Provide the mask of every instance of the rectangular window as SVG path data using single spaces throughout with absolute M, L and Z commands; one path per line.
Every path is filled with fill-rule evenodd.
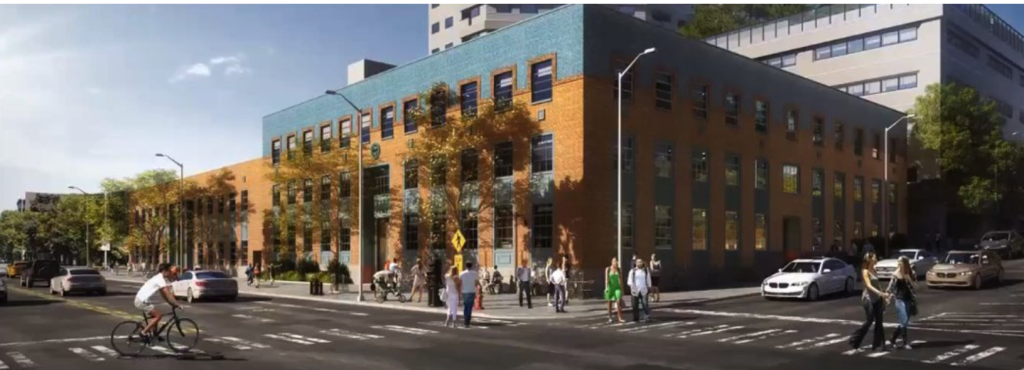
M 314 136 L 312 131 L 305 131 L 303 134 L 303 154 L 306 156 L 311 156 L 313 149 L 313 136 Z
M 623 248 L 633 248 L 634 246 L 633 239 L 634 241 L 634 207 L 632 203 L 624 203 L 622 205 L 622 240 Z M 618 211 L 617 206 L 614 213 L 617 217 Z M 617 218 L 614 221 L 615 224 L 619 223 Z
M 890 138 L 889 147 L 887 150 L 887 154 L 891 163 L 895 163 L 897 158 L 899 138 Z
M 498 248 L 509 249 L 513 248 L 514 230 L 513 225 L 514 219 L 513 217 L 512 206 L 498 206 L 494 208 L 495 247 Z
M 656 108 L 667 110 L 672 110 L 672 92 L 673 76 L 665 73 L 655 73 L 655 79 L 656 97 L 655 104 Z
M 865 45 L 864 39 L 860 38 L 862 39 L 857 39 L 851 40 L 847 43 L 848 49 L 848 53 L 851 54 L 860 52 L 864 50 L 864 43 Z
M 447 162 L 435 162 L 432 167 L 431 172 L 431 186 L 436 187 L 445 185 L 447 178 Z
M 381 123 L 381 133 L 382 139 L 387 139 L 393 137 L 394 127 L 394 107 L 392 106 L 382 108 L 380 113 Z
M 512 72 L 505 72 L 494 76 L 493 85 L 495 105 L 495 110 L 500 111 L 504 111 L 511 108 L 513 100 L 513 83 Z
M 340 121 L 339 126 L 341 131 L 339 140 L 341 148 L 345 148 L 349 147 L 350 143 L 349 137 L 352 136 L 353 132 L 352 124 L 350 119 L 344 119 Z
M 461 152 L 461 180 L 463 183 L 477 181 L 478 179 L 478 155 L 476 149 L 466 149 Z
M 863 144 L 864 130 L 861 128 L 855 128 L 854 145 L 854 154 L 860 156 L 863 152 Z
M 625 172 L 633 172 L 634 166 L 634 139 L 630 137 L 623 138 L 623 143 L 621 163 L 622 171 Z M 617 146 L 614 152 L 616 156 L 618 153 Z
M 439 32 L 440 30 L 440 24 L 439 22 L 437 23 L 433 23 L 431 26 L 431 34 L 435 34 Z
M 708 155 L 707 151 L 701 150 L 693 152 L 692 163 L 692 177 L 694 182 L 708 182 Z
M 692 211 L 692 249 L 696 251 L 702 251 L 707 250 L 707 230 L 706 209 L 694 208 Z
M 843 150 L 843 145 L 845 138 L 845 129 L 844 124 L 840 122 L 836 122 L 834 129 L 834 138 L 835 146 L 836 150 Z
M 708 115 L 708 104 L 709 86 L 701 84 L 695 87 L 693 91 L 693 112 L 694 118 L 701 120 L 706 120 Z
M 865 50 L 869 50 L 877 48 L 881 46 L 881 35 L 872 35 L 874 36 L 869 36 L 864 39 Z
M 819 60 L 831 58 L 832 48 L 829 46 L 823 46 L 825 47 L 820 47 L 816 49 L 815 50 L 815 60 Z
M 313 201 L 313 183 L 312 179 L 306 179 L 303 183 L 303 202 L 308 203 Z
M 725 178 L 726 186 L 739 186 L 740 168 L 740 157 L 733 155 L 727 155 L 725 158 Z
M 670 145 L 665 145 L 658 148 L 655 154 L 655 164 L 654 162 L 657 177 L 662 178 L 672 178 L 673 158 L 673 147 Z
M 276 207 L 280 205 L 280 187 L 277 183 L 272 186 L 272 206 Z
M 841 200 L 845 199 L 844 187 L 845 185 L 845 175 L 841 173 L 834 173 L 834 196 L 837 200 Z
M 844 239 L 845 233 L 844 224 L 842 219 L 838 219 L 834 221 L 833 236 L 833 240 L 837 245 L 842 246 L 845 244 L 845 237 Z M 837 215 L 839 217 L 843 217 L 838 215 Z
M 812 169 L 812 197 L 820 197 L 823 195 L 824 179 L 824 171 L 820 169 Z
M 824 146 L 824 119 L 815 116 L 812 132 L 812 143 L 817 146 Z
M 799 192 L 799 168 L 794 165 L 783 165 L 783 193 L 796 194 Z
M 907 28 L 899 30 L 899 40 L 901 43 L 904 42 L 912 41 L 917 39 L 917 27 L 910 27 L 912 28 Z
M 275 166 L 279 164 L 280 162 L 281 143 L 280 140 L 276 140 L 272 141 L 272 162 Z
M 433 213 L 431 223 L 431 249 L 440 250 L 444 250 L 447 242 L 446 237 L 446 219 L 444 211 L 438 211 Z
M 882 81 L 882 91 L 885 92 L 895 91 L 899 90 L 899 78 L 889 78 Z
M 297 145 L 296 136 L 293 135 L 289 135 L 287 139 L 287 145 L 286 147 L 288 159 L 291 160 L 293 157 L 293 153 Z
M 862 237 L 863 233 L 863 223 L 860 221 L 854 221 L 854 225 L 853 236 L 854 239 L 859 239 Z
M 631 102 L 633 99 L 633 73 L 632 70 L 621 76 L 621 82 L 623 93 L 622 100 L 626 102 Z M 617 101 L 619 92 L 619 75 L 622 71 L 623 66 L 615 69 L 615 79 L 613 83 L 613 101 Z
M 980 48 L 976 45 L 955 33 L 949 32 L 948 42 L 965 53 L 973 57 L 977 58 L 980 54 Z
M 339 228 L 339 251 L 351 251 L 351 229 L 347 227 L 342 223 L 344 225 Z
M 443 89 L 437 89 L 431 93 L 430 100 L 431 128 L 442 127 L 445 123 L 447 110 L 447 91 Z
M 445 29 L 448 29 L 452 27 L 454 22 L 454 21 L 453 17 L 447 17 L 444 21 L 445 25 Z
M 330 251 L 331 247 L 331 226 L 330 221 L 322 221 L 319 231 L 320 239 L 320 251 Z
M 769 106 L 767 102 L 759 100 L 755 100 L 755 130 L 760 133 L 767 133 L 769 113 Z
M 655 205 L 654 243 L 656 249 L 671 249 L 673 244 L 672 225 L 672 210 L 670 206 L 659 205 Z
M 352 185 L 351 176 L 349 172 L 342 172 L 339 176 L 339 198 L 347 198 L 351 197 L 352 189 Z
M 880 204 L 880 200 L 881 182 L 878 180 L 872 180 L 872 187 L 871 191 L 872 193 L 872 197 L 871 199 L 873 204 Z
M 418 100 L 413 99 L 403 103 L 403 109 L 404 131 L 406 134 L 413 133 L 417 131 L 417 127 L 416 120 L 418 108 Z
M 533 242 L 533 248 L 543 248 L 550 249 L 553 245 L 553 206 L 549 204 L 539 204 L 533 206 L 533 213 L 532 217 L 533 223 L 531 231 Z
M 873 141 L 872 156 L 873 159 L 880 159 L 880 155 L 882 143 L 882 139 L 881 135 L 876 133 L 873 137 Z
M 836 57 L 843 56 L 847 54 L 847 43 L 845 42 L 840 42 L 842 43 L 833 44 L 832 47 L 832 57 Z
M 767 189 L 769 172 L 768 169 L 768 161 L 761 159 L 755 161 L 755 189 Z
M 879 234 L 879 225 L 877 224 L 872 224 L 871 233 L 871 237 L 877 237 Z
M 855 177 L 854 182 L 853 197 L 855 202 L 862 202 L 863 198 L 863 178 L 859 177 Z
M 877 94 L 881 92 L 881 81 L 869 81 L 864 83 L 864 95 L 870 95 Z
M 494 174 L 495 178 L 511 177 L 513 174 L 513 142 L 503 142 L 495 145 Z
M 731 125 L 738 125 L 738 117 L 740 113 L 740 95 L 733 93 L 727 93 L 725 97 L 726 114 L 725 115 L 725 123 Z
M 296 204 L 297 198 L 297 190 L 296 186 L 294 182 L 290 182 L 288 183 L 287 192 L 288 204 L 291 205 Z
M 461 210 L 461 231 L 464 235 L 465 239 L 465 243 L 464 248 L 473 250 L 478 249 L 478 218 L 476 212 L 471 210 Z
M 552 89 L 553 85 L 552 64 L 552 60 L 545 60 L 531 65 L 531 101 L 534 103 L 549 101 L 553 99 Z
M 993 70 L 1007 78 L 1012 80 L 1013 76 L 1013 72 L 1011 67 L 1005 63 L 999 60 L 993 55 L 989 54 L 987 64 L 989 68 Z
M 891 32 L 887 32 L 881 35 L 881 45 L 885 46 L 894 44 L 899 42 L 898 32 L 895 31 Z
M 320 190 L 320 199 L 322 202 L 326 202 L 330 200 L 331 196 L 331 191 L 332 179 L 330 175 L 321 177 Z
M 418 188 L 418 171 L 419 173 L 418 161 L 414 160 L 407 160 L 404 166 L 404 189 L 414 189 Z
M 532 173 L 536 173 L 549 172 L 553 171 L 553 139 L 551 134 L 546 134 L 542 135 L 536 136 L 532 139 L 531 168 Z
M 478 86 L 476 82 L 472 82 L 462 85 L 460 89 L 461 110 L 463 117 L 475 117 L 477 114 Z
M 731 250 L 733 251 L 738 250 L 739 242 L 739 223 L 738 212 L 732 211 L 725 211 L 725 250 Z
M 328 125 L 329 126 L 322 126 L 321 129 L 320 142 L 321 148 L 321 152 L 329 152 L 331 148 L 332 127 Z
M 368 113 L 361 115 L 361 143 L 365 144 L 370 142 L 370 135 L 372 120 L 371 114 Z
M 787 118 L 786 135 L 787 139 L 792 140 L 797 140 L 797 130 L 799 122 L 799 113 L 795 110 L 788 110 L 787 113 Z
M 306 252 L 311 252 L 313 245 L 314 241 L 313 236 L 313 227 L 312 222 L 307 221 L 303 223 L 303 250 Z
M 754 243 L 755 250 L 762 251 L 767 250 L 767 229 L 766 214 L 755 214 L 754 217 L 755 228 Z

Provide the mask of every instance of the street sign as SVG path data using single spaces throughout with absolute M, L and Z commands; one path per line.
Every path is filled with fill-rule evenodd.
M 465 238 L 459 229 L 457 230 L 453 237 L 451 241 L 456 251 L 460 254 L 462 249 L 465 244 Z
M 463 256 L 461 253 L 457 253 L 454 257 L 453 263 L 455 264 L 460 274 L 463 270 Z
M 106 252 L 111 250 L 111 245 L 108 243 L 104 243 L 106 244 L 101 245 L 100 250 Z

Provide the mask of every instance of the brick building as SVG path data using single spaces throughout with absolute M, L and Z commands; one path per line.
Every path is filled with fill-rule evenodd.
M 325 228 L 316 226 L 310 234 L 297 230 L 296 255 L 319 259 L 333 255 L 355 267 L 360 259 L 358 236 L 363 235 L 364 277 L 389 256 L 409 261 L 430 251 L 430 235 L 442 233 L 446 242 L 454 232 L 454 222 L 443 230 L 413 222 L 417 208 L 405 205 L 428 190 L 422 180 L 407 190 L 403 154 L 428 127 L 410 127 L 403 112 L 406 102 L 441 81 L 462 98 L 447 111 L 449 116 L 509 98 L 526 105 L 541 133 L 510 146 L 504 138 L 478 150 L 469 166 L 480 166 L 479 187 L 495 187 L 510 182 L 530 180 L 526 205 L 460 224 L 475 247 L 464 250 L 465 258 L 508 271 L 521 259 L 540 265 L 549 256 L 568 255 L 585 279 L 601 284 L 600 272 L 615 254 L 616 71 L 647 47 L 656 47 L 659 52 L 642 57 L 624 81 L 624 257 L 635 251 L 646 259 L 655 252 L 663 262 L 666 286 L 695 287 L 728 280 L 761 278 L 795 253 L 826 249 L 834 240 L 845 246 L 853 239 L 905 229 L 905 163 L 902 146 L 883 153 L 883 130 L 902 117 L 901 113 L 764 64 L 599 6 L 567 5 L 425 58 L 365 78 L 337 91 L 363 110 L 361 115 L 338 96 L 322 95 L 266 116 L 263 122 L 263 158 L 253 162 L 280 160 L 280 154 L 322 137 L 354 136 L 356 120 L 369 129 L 364 141 L 378 159 L 365 169 L 364 188 L 375 197 L 364 197 L 365 232 L 333 224 L 328 232 L 341 234 L 343 243 L 302 243 L 303 233 L 318 240 Z M 258 210 L 269 208 L 270 184 L 248 183 L 249 207 Z M 889 216 L 883 219 L 883 158 L 890 157 Z M 258 222 L 249 222 L 248 260 L 267 247 L 256 242 Z M 512 157 L 514 172 L 481 165 L 503 163 Z M 454 252 L 449 242 L 434 252 L 450 260 Z M 264 178 L 237 167 L 235 177 Z M 905 142 L 897 139 L 904 130 L 889 131 L 891 143 Z

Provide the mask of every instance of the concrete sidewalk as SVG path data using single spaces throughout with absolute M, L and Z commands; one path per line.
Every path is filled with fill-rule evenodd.
M 364 292 L 364 301 L 357 301 L 357 292 L 331 292 L 328 284 L 324 284 L 324 296 L 314 296 L 309 294 L 309 284 L 304 282 L 292 282 L 276 281 L 273 287 L 264 280 L 259 288 L 247 286 L 244 278 L 238 278 L 239 293 L 243 295 L 303 300 L 339 304 L 433 313 L 444 315 L 447 309 L 441 307 L 427 307 L 427 296 L 422 296 L 422 302 L 413 302 L 400 303 L 393 296 L 383 303 L 377 303 L 369 290 Z M 495 295 L 485 295 L 483 303 L 484 310 L 474 310 L 474 316 L 493 319 L 516 320 L 535 320 L 565 318 L 603 317 L 607 311 L 607 302 L 598 299 L 570 300 L 566 308 L 567 314 L 555 314 L 553 307 L 547 307 L 546 297 L 542 296 L 533 298 L 534 309 L 519 306 L 517 294 L 512 293 Z M 696 305 L 723 300 L 760 294 L 760 287 L 752 287 L 661 293 L 661 302 L 651 302 L 652 309 L 681 305 Z M 110 281 L 114 281 L 140 284 L 144 282 L 144 277 L 117 275 L 104 271 L 103 275 Z

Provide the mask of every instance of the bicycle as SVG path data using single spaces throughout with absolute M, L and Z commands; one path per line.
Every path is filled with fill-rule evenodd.
M 144 348 L 156 345 L 155 341 L 159 334 L 166 331 L 164 337 L 170 349 L 178 353 L 188 353 L 198 344 L 200 332 L 198 325 L 192 320 L 187 318 L 182 318 L 178 316 L 179 307 L 174 307 L 171 312 L 170 318 L 151 333 L 147 335 L 141 334 L 150 318 L 143 312 L 143 322 L 133 321 L 125 321 L 118 324 L 111 333 L 110 341 L 114 349 L 122 356 L 137 356 Z

